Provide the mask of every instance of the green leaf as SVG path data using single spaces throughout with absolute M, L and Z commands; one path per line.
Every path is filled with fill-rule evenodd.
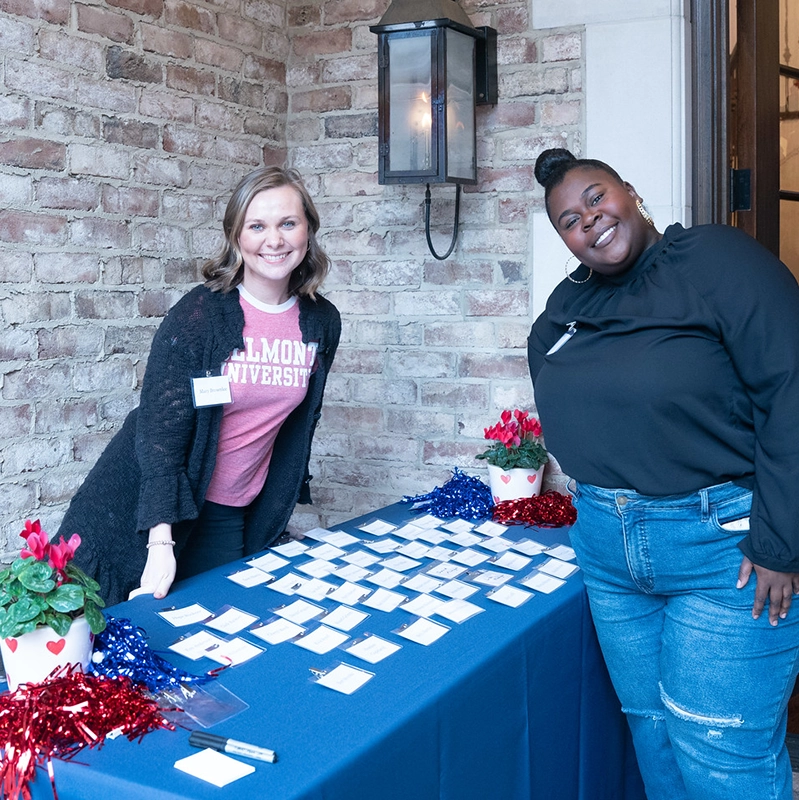
M 92 633 L 96 634 L 102 632 L 105 628 L 107 623 L 105 618 L 95 603 L 87 600 L 84 611 L 86 619 Z
M 65 636 L 69 630 L 73 619 L 67 614 L 60 613 L 51 611 L 46 613 L 45 616 L 46 623 L 60 636 Z
M 18 623 L 23 623 L 36 617 L 41 611 L 39 604 L 35 602 L 32 597 L 23 597 L 8 607 L 7 617 Z
M 46 599 L 49 606 L 56 611 L 61 612 L 68 612 L 77 610 L 83 607 L 84 601 L 84 591 L 82 587 L 74 583 L 65 583 L 49 594 Z
M 45 593 L 50 591 L 55 588 L 56 584 L 52 577 L 53 573 L 53 568 L 43 562 L 32 560 L 28 567 L 20 570 L 17 575 L 20 582 L 23 586 L 31 591 Z

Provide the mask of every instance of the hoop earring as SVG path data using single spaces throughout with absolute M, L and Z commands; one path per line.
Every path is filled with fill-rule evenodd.
M 565 267 L 565 271 L 567 279 L 571 282 L 575 284 L 582 284 L 587 282 L 591 277 L 593 273 L 593 269 L 589 267 L 589 274 L 585 279 L 581 280 L 576 280 L 572 278 L 569 272 L 569 264 L 571 260 L 578 258 L 574 255 L 571 255 L 567 260 Z
M 640 200 L 636 201 L 638 210 L 640 214 L 648 225 L 653 228 L 655 227 L 655 223 L 653 218 Z

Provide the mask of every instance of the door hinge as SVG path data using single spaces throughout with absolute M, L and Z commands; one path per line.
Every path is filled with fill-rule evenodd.
M 751 169 L 730 169 L 730 212 L 745 210 L 751 210 Z

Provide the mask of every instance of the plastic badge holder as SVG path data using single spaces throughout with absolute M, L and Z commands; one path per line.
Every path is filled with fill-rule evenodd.
M 158 696 L 166 703 L 180 709 L 193 720 L 202 727 L 209 728 L 235 716 L 250 706 L 218 682 L 212 682 L 202 686 L 181 684 L 179 688 L 163 692 Z M 180 723 L 184 724 L 186 720 L 181 718 Z

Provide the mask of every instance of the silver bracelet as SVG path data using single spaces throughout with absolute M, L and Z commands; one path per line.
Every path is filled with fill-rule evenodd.
M 146 548 L 149 550 L 152 546 L 165 545 L 174 546 L 176 541 L 169 539 L 171 540 L 167 540 L 158 540 L 146 543 Z

